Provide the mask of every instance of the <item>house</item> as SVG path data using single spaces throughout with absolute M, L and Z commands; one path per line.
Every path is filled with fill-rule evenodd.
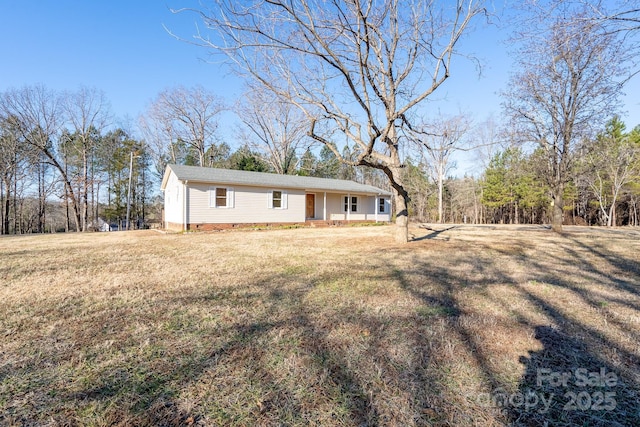
M 305 224 L 310 221 L 345 222 L 388 222 L 391 218 L 391 193 L 375 187 L 344 180 L 299 176 L 177 165 L 167 165 L 160 188 L 164 193 L 164 228 L 180 231 L 195 230 L 211 230 L 258 224 L 267 225 Z

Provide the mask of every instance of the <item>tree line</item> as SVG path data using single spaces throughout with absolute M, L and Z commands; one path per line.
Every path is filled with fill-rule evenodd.
M 86 231 L 103 227 L 105 223 L 122 222 L 127 205 L 133 206 L 134 216 L 142 216 L 152 193 L 148 171 L 149 159 L 141 142 L 134 139 L 123 129 L 109 129 L 111 118 L 108 103 L 103 93 L 95 89 L 82 88 L 75 92 L 56 92 L 39 85 L 8 90 L 0 95 L 0 228 L 2 234 L 65 231 Z
M 0 188 L 2 233 L 41 232 L 57 229 L 85 231 L 102 226 L 100 222 L 147 222 L 153 190 L 167 163 L 175 163 L 353 179 L 392 190 L 398 242 L 407 242 L 409 214 L 435 221 L 512 222 L 550 222 L 557 232 L 568 217 L 591 224 L 637 223 L 635 196 L 637 131 L 626 132 L 624 125 L 612 117 L 619 109 L 620 92 L 637 67 L 638 11 L 621 2 L 544 0 L 521 4 L 512 38 L 516 68 L 504 97 L 502 144 L 509 148 L 491 158 L 481 178 L 447 179 L 454 151 L 490 146 L 498 140 L 484 137 L 465 114 L 441 118 L 428 113 L 428 101 L 452 75 L 456 57 L 464 56 L 461 42 L 480 18 L 492 16 L 482 0 L 434 1 L 412 0 L 409 5 L 398 1 L 334 2 L 330 5 L 313 0 L 280 0 L 249 6 L 232 1 L 218 0 L 214 9 L 196 11 L 214 38 L 203 32 L 195 39 L 215 54 L 223 55 L 239 74 L 246 78 L 247 92 L 236 105 L 226 105 L 219 97 L 201 87 L 168 89 L 159 94 L 139 121 L 139 140 L 130 132 L 115 128 L 103 93 L 93 89 L 57 93 L 40 86 L 8 90 L 0 97 L 2 184 Z M 220 117 L 233 110 L 240 121 L 231 145 L 220 134 Z M 430 214 L 434 194 L 436 214 Z
M 13 234 L 103 230 L 149 227 L 160 222 L 162 206 L 159 185 L 167 163 L 356 180 L 384 186 L 384 180 L 367 171 L 340 163 L 327 147 L 317 152 L 310 140 L 304 141 L 305 135 L 293 140 L 287 132 L 279 134 L 278 126 L 284 117 L 275 111 L 270 115 L 265 114 L 256 125 L 250 122 L 246 107 L 238 111 L 246 126 L 236 130 L 234 149 L 216 133 L 220 112 L 227 109 L 214 94 L 200 87 L 168 89 L 159 95 L 140 118 L 140 133 L 149 139 L 136 137 L 135 132 L 115 126 L 108 101 L 100 90 L 82 87 L 76 92 L 57 92 L 40 85 L 8 90 L 0 94 L 0 234 Z M 184 123 L 194 123 L 199 117 L 203 120 L 196 126 L 185 126 Z M 300 127 L 301 123 L 288 118 L 288 122 Z M 256 126 L 262 126 L 262 134 L 257 133 Z M 160 128 L 165 134 L 157 136 Z M 351 156 L 345 148 L 344 155 Z
M 564 190 L 563 224 L 614 226 L 640 226 L 640 126 L 627 131 L 624 123 L 615 116 L 606 125 L 604 129 L 593 138 L 581 141 L 567 173 L 569 178 Z M 444 222 L 456 223 L 521 224 L 548 224 L 552 222 L 553 208 L 553 193 L 545 175 L 547 171 L 541 147 L 526 153 L 521 146 L 513 145 L 491 155 L 487 165 L 478 177 L 467 176 L 462 178 L 448 177 L 444 182 Z M 423 172 L 431 167 L 427 164 L 408 162 L 406 181 L 414 196 L 410 206 L 410 214 L 419 220 L 430 222 L 438 222 L 437 193 L 437 184 Z
M 418 0 L 401 1 L 326 2 L 315 0 L 279 0 L 244 3 L 228 0 L 216 0 L 213 6 L 181 10 L 184 14 L 194 12 L 205 28 L 194 36 L 204 49 L 226 61 L 238 75 L 266 91 L 281 102 L 297 106 L 307 120 L 306 132 L 315 141 L 329 148 L 340 161 L 349 165 L 374 169 L 384 174 L 393 193 L 397 242 L 407 242 L 409 211 L 420 197 L 405 177 L 414 175 L 408 160 L 416 145 L 423 147 L 431 158 L 440 164 L 438 171 L 438 219 L 444 220 L 444 165 L 448 162 L 452 132 L 435 124 L 430 102 L 457 70 L 459 58 L 473 58 L 465 48 L 465 40 L 481 22 L 493 20 L 492 3 L 481 0 L 432 1 Z M 529 0 L 505 7 L 505 22 L 513 23 L 511 42 L 516 70 L 504 94 L 504 123 L 518 139 L 517 144 L 537 146 L 536 157 L 546 170 L 542 177 L 551 200 L 550 221 L 554 230 L 560 233 L 568 204 L 565 195 L 570 186 L 575 156 L 581 141 L 588 139 L 618 110 L 621 90 L 637 66 L 639 10 L 628 1 L 572 0 Z M 353 148 L 353 158 L 344 158 L 338 140 Z
M 346 163 L 335 155 L 334 150 L 292 130 L 304 128 L 304 117 L 294 117 L 290 106 L 279 105 L 271 111 L 248 95 L 249 102 L 236 109 L 243 125 L 236 130 L 235 150 L 215 130 L 223 104 L 216 102 L 216 111 L 198 128 L 155 139 L 152 127 L 167 131 L 180 116 L 170 114 L 181 109 L 166 101 L 199 97 L 215 100 L 215 95 L 200 87 L 165 90 L 140 119 L 142 132 L 149 140 L 136 138 L 122 128 L 109 128 L 111 121 L 108 103 L 98 90 L 83 88 L 76 93 L 51 91 L 41 86 L 11 90 L 1 94 L 0 137 L 0 228 L 2 234 L 127 228 L 128 218 L 133 229 L 147 226 L 161 219 L 162 202 L 157 188 L 167 163 L 354 180 L 390 190 L 386 176 L 378 170 Z M 457 116 L 438 118 L 429 135 L 416 140 L 412 157 L 407 157 L 401 177 L 411 195 L 408 206 L 410 216 L 424 222 L 540 224 L 551 222 L 552 192 L 545 175 L 547 171 L 541 146 L 526 153 L 513 135 L 510 146 L 491 155 L 484 169 L 476 176 L 452 177 L 451 152 L 462 149 L 495 151 L 501 138 L 494 135 L 483 139 L 483 126 L 472 127 L 469 117 Z M 565 223 L 597 225 L 637 225 L 640 194 L 640 127 L 628 131 L 619 118 L 613 117 L 595 137 L 581 141 L 571 164 L 570 179 L 563 193 Z M 183 114 L 183 123 L 205 116 L 209 104 L 191 103 L 192 112 Z M 346 144 L 340 154 L 343 159 L 355 159 L 356 153 Z M 208 127 L 214 130 L 200 138 L 195 130 Z M 162 121 L 155 116 L 163 109 Z

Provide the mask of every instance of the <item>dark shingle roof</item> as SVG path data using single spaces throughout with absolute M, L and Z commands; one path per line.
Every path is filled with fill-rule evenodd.
M 349 192 L 390 196 L 390 192 L 381 189 L 373 186 L 361 184 L 352 181 L 292 175 L 284 175 L 269 173 L 223 169 L 189 166 L 170 164 L 165 172 L 165 179 L 163 179 L 163 189 L 169 169 L 173 171 L 179 180 L 207 183 L 256 186 L 263 187 L 325 191 L 330 192 Z

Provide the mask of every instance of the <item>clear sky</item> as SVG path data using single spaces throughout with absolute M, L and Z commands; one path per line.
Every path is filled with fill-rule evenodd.
M 207 57 L 207 51 L 177 40 L 169 35 L 162 25 L 172 28 L 187 36 L 194 32 L 195 15 L 172 14 L 169 7 L 176 6 L 163 1 L 141 0 L 0 0 L 0 91 L 10 88 L 41 83 L 50 89 L 61 90 L 75 90 L 82 85 L 103 90 L 112 105 L 113 112 L 120 117 L 129 116 L 134 120 L 161 90 L 180 85 L 189 86 L 200 84 L 225 96 L 233 97 L 236 84 L 230 84 L 231 77 L 222 72 L 219 66 L 201 60 Z
M 195 34 L 197 18 L 194 14 L 173 14 L 169 9 L 199 4 L 194 0 L 0 0 L 0 91 L 25 85 L 42 84 L 54 90 L 74 90 L 83 85 L 103 90 L 111 103 L 113 112 L 124 125 L 128 120 L 133 125 L 149 103 L 161 90 L 181 85 L 189 87 L 200 84 L 232 102 L 242 93 L 241 84 L 220 65 L 205 61 L 208 52 L 202 48 L 179 41 L 168 34 L 163 25 L 185 38 Z M 511 65 L 503 41 L 506 36 L 493 28 L 480 28 L 462 45 L 466 50 L 477 55 L 484 65 L 483 77 L 479 78 L 472 63 L 462 62 L 453 68 L 451 78 L 435 93 L 436 97 L 424 107 L 450 114 L 459 111 L 470 113 L 476 121 L 482 121 L 492 114 L 499 122 L 500 98 L 497 93 L 507 85 Z M 625 109 L 629 112 L 622 118 L 630 128 L 640 123 L 640 76 L 636 76 L 626 88 Z

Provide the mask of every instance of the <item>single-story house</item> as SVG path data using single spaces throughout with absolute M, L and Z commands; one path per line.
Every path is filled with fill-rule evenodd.
M 372 186 L 344 180 L 200 167 L 170 164 L 166 168 L 160 189 L 164 192 L 164 228 L 180 231 L 195 230 L 212 230 L 257 224 L 264 225 L 306 224 L 310 221 L 343 222 L 388 222 L 391 218 L 391 193 Z

